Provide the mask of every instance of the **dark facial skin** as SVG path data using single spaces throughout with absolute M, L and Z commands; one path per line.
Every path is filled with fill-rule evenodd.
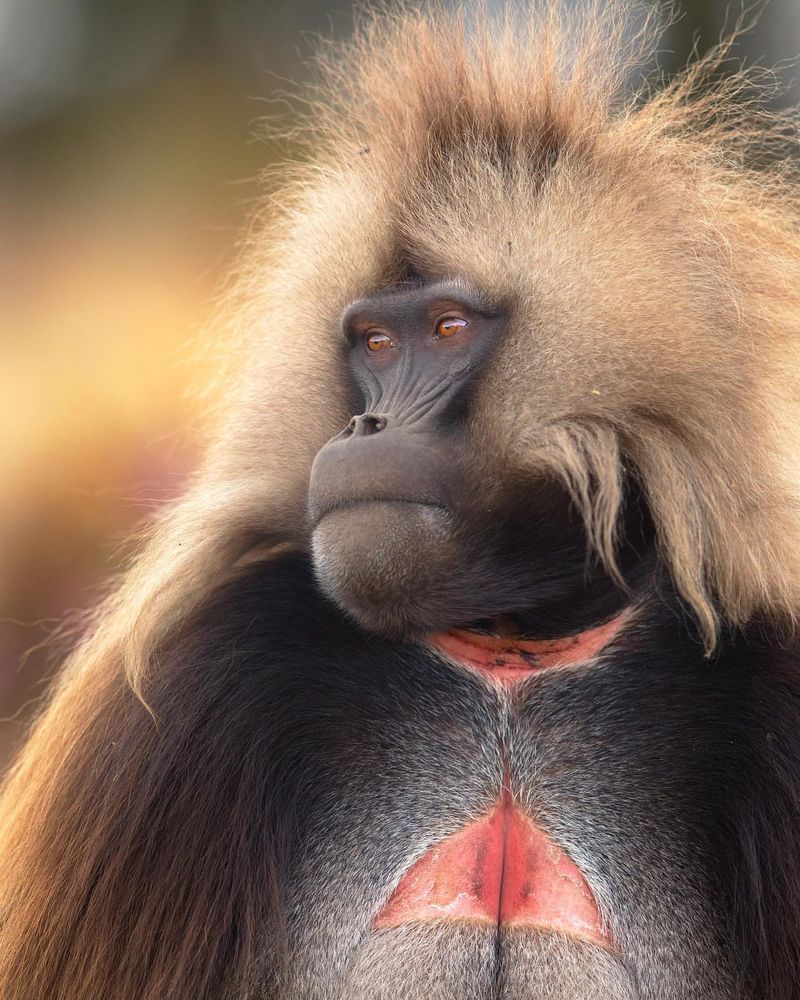
M 504 482 L 474 459 L 469 432 L 471 399 L 493 351 L 501 350 L 509 315 L 458 284 L 440 283 L 386 291 L 352 304 L 341 321 L 348 348 L 348 367 L 360 413 L 319 452 L 312 469 L 309 498 L 314 566 L 323 589 L 366 628 L 410 637 L 459 625 L 499 628 L 498 619 L 519 633 L 540 635 L 578 628 L 616 612 L 626 598 L 600 569 L 587 570 L 585 534 L 562 486 L 554 481 Z M 650 547 L 635 498 L 628 511 L 631 528 L 646 552 Z M 622 552 L 627 568 L 636 572 L 641 563 L 639 551 Z

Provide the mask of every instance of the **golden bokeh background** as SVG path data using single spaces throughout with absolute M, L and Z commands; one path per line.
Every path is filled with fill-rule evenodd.
M 298 90 L 313 35 L 346 37 L 352 23 L 350 4 L 292 0 L 0 0 L 0 718 L 0 765 L 7 760 L 57 664 L 62 643 L 52 638 L 60 623 L 78 620 L 121 568 L 120 544 L 153 509 L 178 494 L 201 448 L 202 405 L 192 388 L 204 384 L 203 353 L 194 346 L 207 324 L 248 214 L 258 196 L 258 173 L 284 154 L 281 145 L 265 139 L 260 119 L 292 114 L 283 94 Z M 779 64 L 786 104 L 799 94 L 789 62 L 800 54 L 800 1 L 770 0 L 738 54 L 767 65 Z M 662 65 L 667 72 L 684 63 L 695 42 L 701 51 L 719 37 L 725 23 L 727 0 L 684 0 L 683 15 L 669 32 Z

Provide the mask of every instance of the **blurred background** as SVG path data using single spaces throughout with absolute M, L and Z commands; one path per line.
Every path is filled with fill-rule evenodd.
M 203 383 L 202 354 L 192 344 L 208 320 L 246 218 L 258 195 L 258 173 L 284 155 L 281 145 L 266 139 L 262 119 L 292 114 L 283 96 L 303 83 L 314 37 L 346 37 L 352 24 L 351 4 L 317 0 L 0 0 L 0 768 L 6 763 L 58 662 L 54 628 L 93 603 L 121 564 L 120 544 L 153 509 L 176 495 L 198 456 L 202 408 L 190 388 Z M 799 100 L 800 0 L 766 0 L 756 26 L 736 53 L 751 62 L 777 67 L 784 90 L 776 104 Z M 665 40 L 660 65 L 668 74 L 686 62 L 694 46 L 703 52 L 737 19 L 737 0 L 684 0 Z

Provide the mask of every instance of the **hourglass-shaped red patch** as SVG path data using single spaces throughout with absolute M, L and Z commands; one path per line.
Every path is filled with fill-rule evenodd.
M 437 920 L 469 920 L 497 926 L 525 926 L 572 935 L 612 949 L 610 934 L 603 925 L 593 893 L 575 863 L 513 803 L 508 793 L 493 811 L 435 846 L 405 874 L 375 922 L 376 929 Z

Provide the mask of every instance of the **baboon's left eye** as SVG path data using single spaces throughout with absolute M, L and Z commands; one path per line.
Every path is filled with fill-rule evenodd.
M 466 320 L 460 317 L 451 316 L 442 318 L 436 323 L 435 332 L 435 337 L 438 339 L 451 337 L 459 332 L 468 325 Z

